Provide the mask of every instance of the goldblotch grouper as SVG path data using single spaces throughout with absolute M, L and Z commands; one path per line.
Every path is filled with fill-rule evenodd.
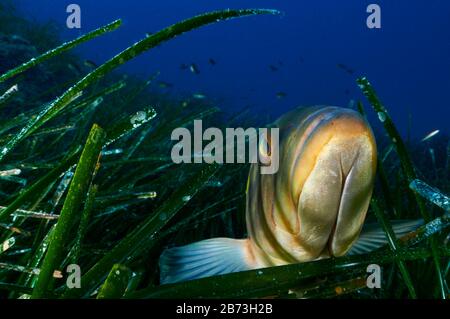
M 369 252 L 387 243 L 387 239 L 381 227 L 371 224 L 363 226 L 373 191 L 377 160 L 376 144 L 372 130 L 366 120 L 358 113 L 350 109 L 331 106 L 317 106 L 293 109 L 275 122 L 280 134 L 279 157 L 279 170 L 274 174 L 260 174 L 261 163 L 251 164 L 247 185 L 246 202 L 246 222 L 248 239 L 215 238 L 196 242 L 185 246 L 166 249 L 160 257 L 160 284 L 172 283 L 228 273 L 274 266 L 312 261 L 317 259 Z M 393 221 L 394 231 L 399 237 L 419 226 L 423 221 Z M 266 145 L 258 150 L 268 150 Z

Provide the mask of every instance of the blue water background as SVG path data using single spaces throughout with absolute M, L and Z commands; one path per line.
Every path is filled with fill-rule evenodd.
M 143 38 L 147 32 L 154 32 L 180 20 L 208 11 L 226 8 L 274 8 L 284 12 L 283 16 L 262 16 L 233 20 L 205 27 L 183 35 L 127 63 L 121 70 L 145 78 L 159 70 L 161 74 L 159 79 L 174 84 L 171 94 L 179 96 L 200 92 L 208 96 L 220 107 L 230 113 L 248 106 L 255 112 L 273 119 L 295 106 L 323 104 L 347 106 L 351 100 L 361 100 L 368 106 L 355 82 L 357 76 L 364 75 L 370 79 L 404 136 L 408 131 L 408 119 L 411 113 L 412 137 L 419 138 L 436 129 L 450 134 L 450 0 L 419 1 L 393 0 L 365 1 L 349 0 L 345 1 L 327 0 L 308 1 L 292 0 L 227 0 L 150 0 L 109 1 L 105 0 L 15 0 L 21 12 L 39 21 L 53 20 L 60 27 L 62 40 L 69 40 L 120 17 L 124 23 L 119 30 L 81 46 L 77 50 L 83 57 L 100 64 L 135 42 Z M 67 28 L 65 24 L 67 16 L 66 8 L 69 3 L 78 3 L 82 10 L 82 26 L 80 30 Z M 382 29 L 369 29 L 366 25 L 366 8 L 371 2 L 381 5 Z M 201 73 L 197 75 L 179 68 L 183 64 L 197 63 Z M 356 72 L 351 75 L 337 65 L 341 63 Z M 208 63 L 210 57 L 218 62 L 214 67 Z M 279 100 L 276 92 L 283 92 L 287 95 Z M 372 111 L 370 118 L 372 122 L 378 122 Z M 278 71 L 271 71 L 270 65 L 276 66 Z

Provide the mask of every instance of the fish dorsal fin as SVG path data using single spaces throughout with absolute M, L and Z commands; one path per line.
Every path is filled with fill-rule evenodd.
M 364 225 L 364 226 L 361 232 L 360 236 L 356 242 L 352 247 L 348 253 L 348 255 L 352 255 L 368 253 L 381 247 L 388 244 L 388 239 L 384 231 L 381 226 L 377 223 Z M 394 232 L 397 238 L 401 237 L 410 232 L 414 230 L 423 224 L 423 220 L 400 220 L 391 222 Z
M 160 284 L 168 284 L 235 272 L 248 270 L 253 268 L 248 262 L 249 258 L 248 243 L 247 239 L 241 240 L 226 238 L 215 238 L 197 242 L 184 246 L 171 248 L 164 251 L 160 258 L 159 264 L 160 266 Z

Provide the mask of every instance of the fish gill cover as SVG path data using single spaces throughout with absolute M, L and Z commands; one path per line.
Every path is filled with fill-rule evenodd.
M 389 113 L 367 78 L 361 77 L 353 84 L 368 98 L 352 105 L 362 115 L 375 114 L 384 130 L 375 130 L 378 147 L 376 184 L 366 219 L 378 224 L 383 230 L 383 246 L 370 252 L 240 272 L 164 285 L 160 283 L 159 257 L 167 247 L 179 246 L 214 237 L 246 238 L 245 203 L 248 164 L 175 164 L 170 156 L 172 147 L 171 134 L 176 128 L 191 127 L 194 120 L 203 120 L 203 126 L 222 128 L 231 127 L 256 127 L 270 124 L 261 117 L 242 110 L 230 115 L 218 108 L 215 100 L 200 92 L 182 96 L 169 93 L 173 83 L 161 80 L 159 71 L 144 79 L 127 74 L 115 69 L 143 53 L 179 35 L 206 25 L 234 18 L 265 14 L 278 15 L 279 11 L 263 9 L 222 10 L 199 15 L 145 36 L 120 52 L 109 52 L 111 59 L 101 65 L 69 51 L 81 44 L 88 45 L 105 35 L 121 28 L 122 20 L 117 20 L 86 33 L 71 41 L 62 43 L 53 25 L 30 21 L 20 16 L 9 1 L 0 4 L 0 204 L 0 298 L 263 298 L 448 298 L 449 256 L 448 240 L 450 179 L 450 145 L 448 136 L 435 134 L 423 141 L 414 137 L 403 139 Z M 367 285 L 368 265 L 383 266 L 382 289 L 372 289 Z M 425 221 L 422 226 L 397 238 L 395 220 L 417 220 Z M 180 65 L 181 71 L 200 77 L 203 73 L 196 63 Z M 277 72 L 284 64 L 280 61 L 269 65 L 271 72 Z M 355 73 L 352 68 L 338 62 L 338 67 L 350 74 Z M 210 68 L 222 62 L 209 57 Z M 288 94 L 279 90 L 276 98 L 283 99 Z

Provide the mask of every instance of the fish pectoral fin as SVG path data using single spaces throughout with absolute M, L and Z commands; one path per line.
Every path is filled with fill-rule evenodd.
M 184 246 L 167 249 L 162 254 L 159 261 L 160 271 L 160 284 L 166 284 L 180 282 L 212 276 L 248 270 L 253 268 L 249 261 L 250 255 L 248 239 L 213 238 L 197 242 Z
M 372 224 L 368 224 L 364 226 L 358 239 L 349 251 L 347 255 L 352 255 L 368 253 L 381 247 L 388 244 L 388 240 L 384 231 L 380 225 L 376 223 Z M 397 238 L 399 238 L 416 229 L 424 224 L 423 220 L 399 220 L 397 221 L 392 221 L 391 223 L 395 234 Z

